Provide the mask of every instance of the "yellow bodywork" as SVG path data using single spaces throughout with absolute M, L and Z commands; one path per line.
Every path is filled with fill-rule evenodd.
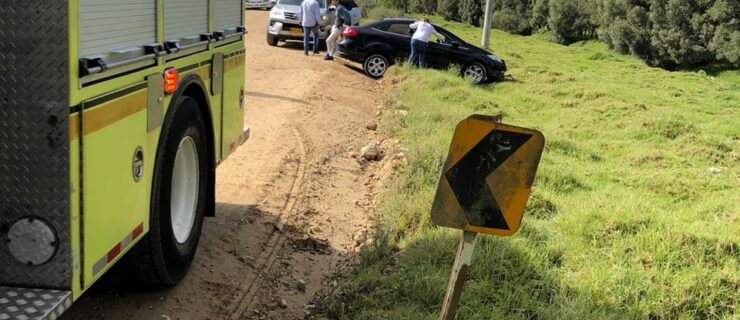
M 99 278 L 148 232 L 152 175 L 162 126 L 147 132 L 147 76 L 160 75 L 168 68 L 187 69 L 180 73 L 180 80 L 189 74 L 198 74 L 206 88 L 205 95 L 210 99 L 215 156 L 219 160 L 225 159 L 232 150 L 233 141 L 242 142 L 243 108 L 240 99 L 244 86 L 244 43 L 239 41 L 217 47 L 212 43 L 202 51 L 170 61 L 159 56 L 156 65 L 82 87 L 78 73 L 78 0 L 69 0 L 69 4 L 70 132 L 71 233 L 73 256 L 73 296 L 75 300 Z M 211 95 L 211 59 L 216 52 L 225 56 L 222 94 Z M 143 177 L 138 181 L 133 180 L 132 163 L 136 148 L 141 148 L 144 154 Z M 163 13 L 163 0 L 159 0 L 157 14 L 157 41 L 164 42 Z M 86 103 L 111 95 L 117 97 L 91 107 L 85 108 Z M 110 254 L 115 254 L 113 259 L 101 268 L 95 269 L 97 263 Z M 163 115 L 167 112 L 172 96 L 164 96 Z M 211 12 L 209 31 L 213 32 L 213 17 Z M 143 224 L 143 233 L 136 229 Z M 130 237 L 131 241 L 121 241 Z

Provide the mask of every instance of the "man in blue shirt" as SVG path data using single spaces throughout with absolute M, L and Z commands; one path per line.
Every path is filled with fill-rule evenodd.
M 309 33 L 310 31 L 313 35 L 314 44 L 313 49 L 314 54 L 319 54 L 319 25 L 322 21 L 320 6 L 317 0 L 304 0 L 301 4 L 300 24 L 303 28 L 304 36 L 304 54 L 308 56 L 309 42 Z

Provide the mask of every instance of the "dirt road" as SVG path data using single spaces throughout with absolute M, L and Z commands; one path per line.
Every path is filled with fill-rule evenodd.
M 107 275 L 64 315 L 63 320 L 85 319 L 319 319 L 310 300 L 325 286 L 325 276 L 345 265 L 367 238 L 379 183 L 394 164 L 393 155 L 381 161 L 367 161 L 358 156 L 360 148 L 370 142 L 378 142 L 392 152 L 392 144 L 364 125 L 375 118 L 380 96 L 380 85 L 341 63 L 324 61 L 322 56 L 304 56 L 298 44 L 270 48 L 264 39 L 268 12 L 247 10 L 246 63 L 246 124 L 252 128 L 252 138 L 217 169 L 217 217 L 206 219 L 199 250 L 188 277 L 177 287 L 145 290 L 130 284 L 125 270 L 114 270 Z

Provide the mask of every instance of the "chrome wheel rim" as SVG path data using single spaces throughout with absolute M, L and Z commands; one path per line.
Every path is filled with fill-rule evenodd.
M 385 72 L 387 68 L 387 63 L 384 58 L 377 56 L 373 56 L 368 59 L 366 64 L 368 72 L 373 76 L 377 77 L 382 76 Z
M 484 71 L 482 67 L 478 64 L 474 64 L 467 67 L 464 72 L 464 77 L 474 83 L 480 83 L 483 79 L 484 75 Z
M 192 230 L 195 221 L 197 201 L 199 190 L 199 166 L 198 153 L 195 142 L 191 137 L 187 136 L 182 139 L 179 145 L 175 160 L 172 177 L 171 198 L 170 208 L 171 212 L 171 220 L 172 228 L 176 241 L 181 244 L 185 243 L 188 239 Z

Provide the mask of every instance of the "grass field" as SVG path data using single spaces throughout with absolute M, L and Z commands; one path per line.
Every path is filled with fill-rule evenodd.
M 362 263 L 349 274 L 337 277 L 337 284 L 326 306 L 330 317 L 341 319 L 437 319 L 460 231 L 431 227 L 428 214 L 455 124 L 470 114 L 503 114 L 505 123 L 539 129 L 548 140 L 521 230 L 513 238 L 480 237 L 457 319 L 740 319 L 740 188 L 740 74 L 737 70 L 721 72 L 672 72 L 648 67 L 638 59 L 610 52 L 601 42 L 578 43 L 567 47 L 548 42 L 545 35 L 521 37 L 493 30 L 492 49 L 507 61 L 513 79 L 493 86 L 473 87 L 451 72 L 397 68 L 390 73 L 395 85 L 385 96 L 387 118 L 380 128 L 400 138 L 411 163 L 401 168 L 384 195 L 377 223 L 378 236 L 373 245 L 362 252 Z M 472 43 L 479 43 L 480 29 L 442 21 L 442 25 Z M 393 111 L 408 110 L 406 117 Z

